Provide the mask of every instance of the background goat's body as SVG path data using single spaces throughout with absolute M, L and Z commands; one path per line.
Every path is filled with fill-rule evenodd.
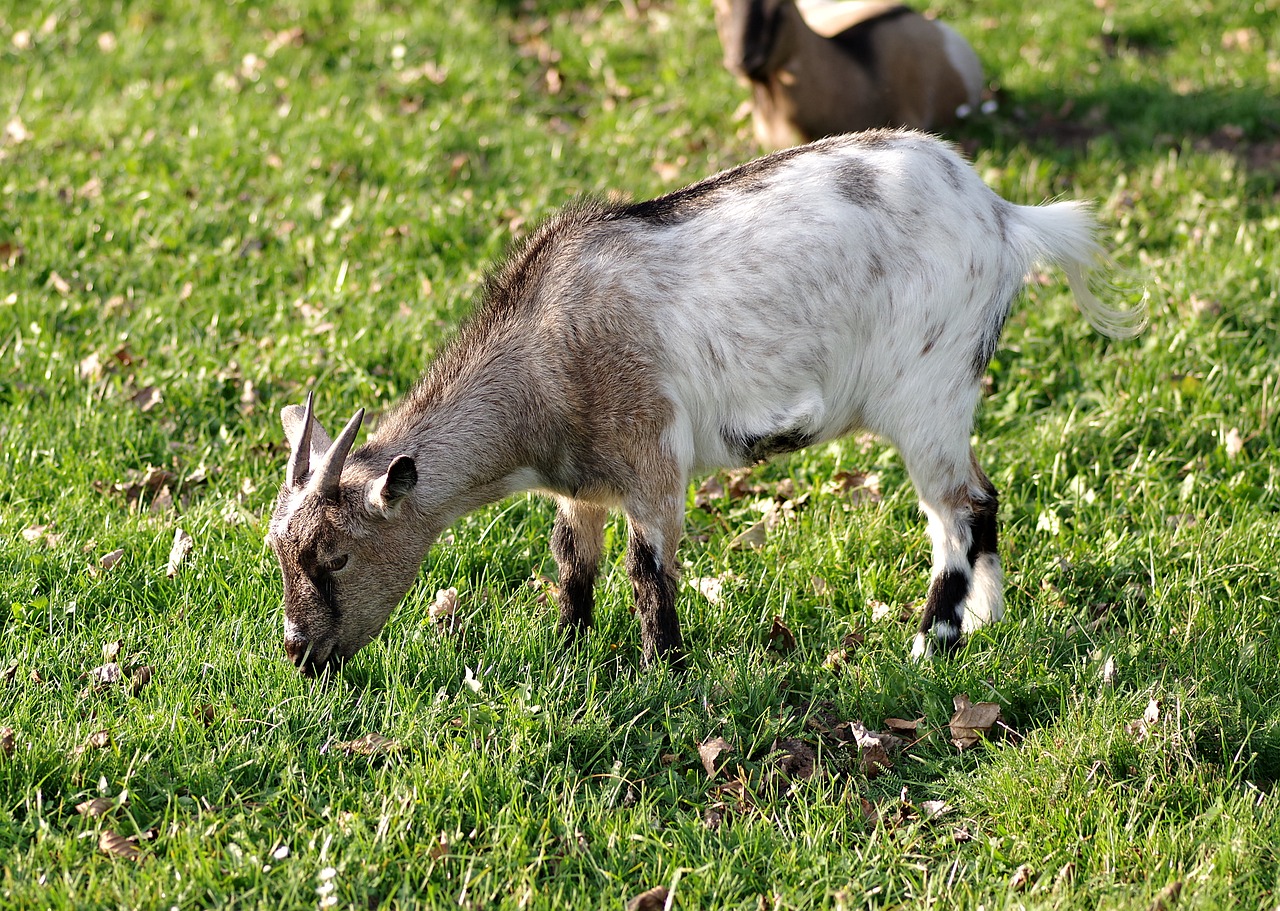
M 678 657 L 682 642 L 674 605 L 684 505 L 690 476 L 706 469 L 744 464 L 867 428 L 900 448 L 930 523 L 934 572 L 917 651 L 926 651 L 929 631 L 945 646 L 1002 613 L 995 491 L 974 460 L 969 441 L 981 378 L 1029 265 L 1039 257 L 1064 264 L 1087 317 L 1110 335 L 1132 329 L 1085 291 L 1081 278 L 1097 254 L 1088 213 L 1074 202 L 1022 208 L 997 197 L 949 147 L 922 134 L 879 132 L 833 139 L 769 156 L 659 199 L 627 206 L 578 205 L 539 227 L 490 283 L 475 313 L 416 388 L 350 460 L 342 482 L 368 491 L 395 456 L 406 455 L 418 466 L 406 511 L 374 516 L 370 545 L 386 551 L 385 535 L 419 536 L 398 549 L 421 554 L 444 526 L 469 509 L 519 489 L 539 488 L 561 504 L 551 545 L 561 573 L 561 623 L 574 630 L 591 623 L 593 589 L 607 508 L 622 507 L 631 522 L 628 567 L 636 593 L 645 657 Z
M 727 67 L 748 81 L 752 92 L 753 125 L 757 139 L 764 147 L 777 149 L 835 134 L 887 126 L 932 130 L 954 124 L 960 111 L 978 108 L 984 81 L 981 64 L 968 42 L 946 24 L 926 18 L 898 3 L 854 1 L 797 3 L 792 0 L 716 0 L 716 16 Z

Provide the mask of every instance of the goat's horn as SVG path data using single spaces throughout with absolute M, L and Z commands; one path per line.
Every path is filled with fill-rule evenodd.
M 333 498 L 337 496 L 343 466 L 352 447 L 363 420 L 364 409 L 359 409 L 348 422 L 338 437 L 324 455 L 319 466 L 317 466 L 313 483 L 315 488 L 326 498 Z
M 289 487 L 298 487 L 302 485 L 309 469 L 313 419 L 313 391 L 309 391 L 307 397 L 303 419 L 303 425 L 301 433 L 293 449 L 287 466 L 286 483 Z

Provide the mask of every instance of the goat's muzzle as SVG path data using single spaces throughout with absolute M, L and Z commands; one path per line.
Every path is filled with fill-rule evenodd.
M 335 651 L 318 649 L 315 643 L 299 638 L 286 638 L 284 644 L 285 653 L 303 675 L 309 677 L 318 677 L 331 668 L 336 672 L 341 667 L 342 659 Z

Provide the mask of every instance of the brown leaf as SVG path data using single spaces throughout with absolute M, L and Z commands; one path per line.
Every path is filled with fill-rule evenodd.
M 11 727 L 0 728 L 0 756 L 9 757 L 13 755 L 15 750 L 15 730 Z
M 10 241 L 0 241 L 0 270 L 7 270 L 12 268 L 22 259 L 25 254 L 25 248 Z
M 804 741 L 797 739 L 785 739 L 780 741 L 775 740 L 770 753 L 778 754 L 775 761 L 775 770 L 788 782 L 799 781 L 813 777 L 816 771 L 817 754 L 813 747 Z
M 1009 889 L 1013 891 L 1022 891 L 1029 885 L 1033 874 L 1032 868 L 1028 864 L 1023 864 L 1018 867 L 1011 878 L 1009 885 Z
M 371 732 L 353 740 L 341 742 L 333 745 L 334 749 L 341 750 L 349 754 L 371 756 L 391 754 L 400 750 L 403 746 L 396 741 L 379 734 Z
M 698 750 L 703 766 L 709 778 L 714 778 L 719 768 L 716 761 L 721 754 L 733 751 L 733 746 L 722 737 L 717 736 L 699 745 Z
M 891 717 L 885 719 L 884 723 L 886 728 L 893 732 L 914 735 L 918 730 L 919 725 L 923 719 L 909 720 Z
M 108 662 L 89 671 L 87 675 L 91 685 L 96 690 L 101 690 L 105 688 L 122 682 L 124 678 L 124 672 L 120 665 L 114 662 Z
M 115 801 L 106 797 L 97 797 L 90 800 L 84 801 L 76 806 L 76 810 L 79 814 L 91 817 L 100 817 L 108 813 L 116 807 Z
M 16 678 L 19 667 L 19 659 L 13 658 L 6 667 L 0 674 L 0 681 L 7 685 L 12 684 Z
M 1148 911 L 1170 911 L 1177 902 L 1184 884 L 1179 880 L 1175 880 L 1164 887 L 1148 907 Z
M 181 528 L 176 528 L 166 567 L 166 576 L 171 579 L 176 576 L 180 565 L 193 548 L 194 542 L 191 536 Z
M 102 570 L 110 570 L 114 568 L 123 557 L 125 552 L 123 548 L 119 548 L 102 556 L 99 560 L 99 565 Z
M 657 886 L 639 894 L 630 899 L 626 905 L 626 911 L 664 911 L 668 901 L 668 889 L 664 886 Z
M 147 665 L 136 667 L 131 676 L 131 680 L 130 691 L 132 696 L 137 696 L 142 689 L 152 680 L 154 673 L 154 667 Z
M 967 695 L 960 694 L 954 697 L 955 712 L 950 720 L 950 727 L 953 743 L 961 750 L 968 749 L 987 736 L 1000 718 L 1000 708 L 998 704 L 987 702 L 973 704 Z
M 768 519 L 766 518 L 755 523 L 747 529 L 736 536 L 730 541 L 728 547 L 733 550 L 754 549 L 759 549 L 763 547 L 767 539 L 768 531 Z
M 151 410 L 163 401 L 163 395 L 159 388 L 153 385 L 149 385 L 139 390 L 130 397 L 129 401 L 136 406 L 144 413 Z
M 879 473 L 869 473 L 838 471 L 824 488 L 830 493 L 844 493 L 850 507 L 879 504 L 882 500 L 881 483 Z
M 1142 719 L 1126 724 L 1124 729 L 1126 733 L 1140 740 L 1146 737 L 1150 730 L 1159 724 L 1161 716 L 1161 704 L 1158 699 L 1152 698 L 1146 708 Z
M 126 859 L 140 862 L 144 857 L 133 843 L 126 838 L 116 833 L 109 831 L 102 831 L 99 842 L 99 849 L 106 853 Z
M 842 637 L 840 647 L 830 652 L 823 661 L 823 668 L 839 673 L 844 666 L 849 663 L 855 653 L 865 642 L 865 635 L 861 632 L 856 630 Z
M 899 739 L 890 734 L 872 732 L 859 722 L 855 721 L 847 725 L 851 738 L 858 748 L 860 768 L 867 778 L 874 778 L 893 767 L 890 751 L 896 751 L 900 746 Z
M 437 590 L 434 601 L 427 611 L 430 619 L 438 624 L 446 622 L 456 613 L 458 605 L 458 592 L 455 587 Z
M 102 749 L 111 746 L 112 742 L 112 737 L 109 731 L 105 730 L 100 730 L 90 735 L 82 746 L 77 749 L 77 754 L 85 752 L 91 749 Z
M 450 844 L 443 830 L 439 836 L 438 840 L 427 850 L 428 858 L 434 861 L 446 856 L 450 848 Z
M 796 647 L 796 640 L 794 635 L 779 616 L 775 615 L 773 619 L 771 628 L 768 637 L 768 648 L 781 654 L 793 651 Z
M 217 713 L 215 707 L 211 704 L 206 703 L 200 706 L 194 715 L 203 723 L 206 728 L 211 726 L 217 721 Z

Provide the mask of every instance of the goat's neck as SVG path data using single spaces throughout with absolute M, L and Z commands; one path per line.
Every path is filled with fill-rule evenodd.
M 538 392 L 526 364 L 516 362 L 520 355 L 513 353 L 507 357 L 466 365 L 455 371 L 433 371 L 386 420 L 370 443 L 389 461 L 399 454 L 413 457 L 420 478 L 414 496 L 415 510 L 442 528 L 469 511 L 531 486 L 530 468 L 536 461 L 538 429 L 533 426 Z

